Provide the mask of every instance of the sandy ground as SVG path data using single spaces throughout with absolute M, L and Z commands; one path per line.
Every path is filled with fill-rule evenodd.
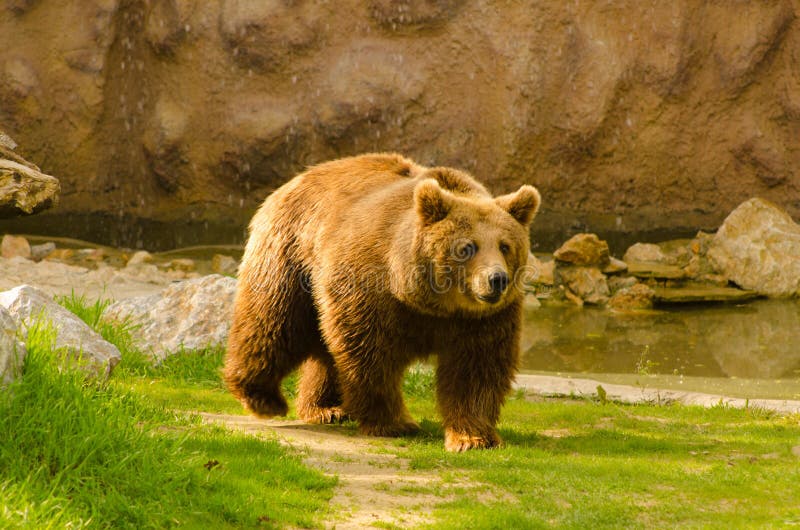
M 386 439 L 366 438 L 352 435 L 335 425 L 310 425 L 300 421 L 264 420 L 248 416 L 200 413 L 204 421 L 219 424 L 254 435 L 276 436 L 284 444 L 298 451 L 303 457 L 305 463 L 339 479 L 332 501 L 335 517 L 325 522 L 326 527 L 340 529 L 361 529 L 380 522 L 410 529 L 432 521 L 430 515 L 435 505 L 449 499 L 448 494 L 436 495 L 418 490 L 433 488 L 442 492 L 455 485 L 450 481 L 446 486 L 435 472 L 409 470 L 408 460 L 385 452 Z

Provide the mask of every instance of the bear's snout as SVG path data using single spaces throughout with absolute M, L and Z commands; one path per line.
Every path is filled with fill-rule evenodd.
M 507 273 L 504 271 L 497 271 L 490 274 L 488 278 L 488 283 L 492 294 L 500 295 L 505 291 L 508 285 L 509 281 Z
M 476 297 L 482 302 L 492 304 L 499 302 L 509 285 L 509 278 L 507 273 L 503 270 L 495 270 L 484 276 L 480 284 L 480 288 L 475 289 Z

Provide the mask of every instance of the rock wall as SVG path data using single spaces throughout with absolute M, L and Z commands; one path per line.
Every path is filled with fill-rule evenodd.
M 752 196 L 763 196 L 800 218 L 800 0 L 719 1 L 507 2 L 496 0 L 345 0 L 334 2 L 287 0 L 201 2 L 186 0 L 8 0 L 0 5 L 0 123 L 20 144 L 19 153 L 62 180 L 60 209 L 6 228 L 58 231 L 119 244 L 158 246 L 240 238 L 246 221 L 266 194 L 308 164 L 363 151 L 397 150 L 426 163 L 460 166 L 473 172 L 499 194 L 529 182 L 541 188 L 545 203 L 533 233 L 543 251 L 573 232 L 591 230 L 614 242 L 614 233 L 642 234 L 715 228 L 736 205 Z

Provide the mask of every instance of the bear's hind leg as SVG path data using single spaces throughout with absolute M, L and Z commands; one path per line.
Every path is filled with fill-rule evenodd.
M 284 416 L 288 411 L 288 405 L 280 390 L 281 381 L 305 360 L 315 343 L 320 342 L 316 315 L 310 295 L 303 286 L 299 272 L 282 264 L 274 264 L 275 277 L 259 281 L 258 275 L 246 270 L 240 272 L 239 287 L 229 339 L 224 371 L 224 379 L 230 391 L 248 410 L 261 417 Z
M 300 418 L 309 423 L 331 423 L 340 422 L 348 418 L 342 406 L 342 398 L 339 386 L 337 371 L 332 358 L 324 345 L 320 341 L 319 348 L 302 365 L 296 405 L 297 413 Z

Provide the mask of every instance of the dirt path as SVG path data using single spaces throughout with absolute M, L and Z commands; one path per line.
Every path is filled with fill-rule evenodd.
M 444 490 L 441 478 L 435 473 L 410 470 L 406 459 L 385 452 L 386 440 L 365 438 L 353 435 L 338 426 L 305 424 L 301 421 L 262 420 L 248 416 L 200 413 L 205 422 L 215 423 L 256 435 L 276 435 L 282 443 L 295 449 L 302 455 L 305 463 L 339 479 L 332 501 L 335 517 L 325 522 L 325 527 L 340 529 L 358 529 L 368 527 L 378 522 L 403 527 L 415 527 L 431 521 L 431 513 L 434 506 L 449 498 L 426 492 L 432 489 Z

